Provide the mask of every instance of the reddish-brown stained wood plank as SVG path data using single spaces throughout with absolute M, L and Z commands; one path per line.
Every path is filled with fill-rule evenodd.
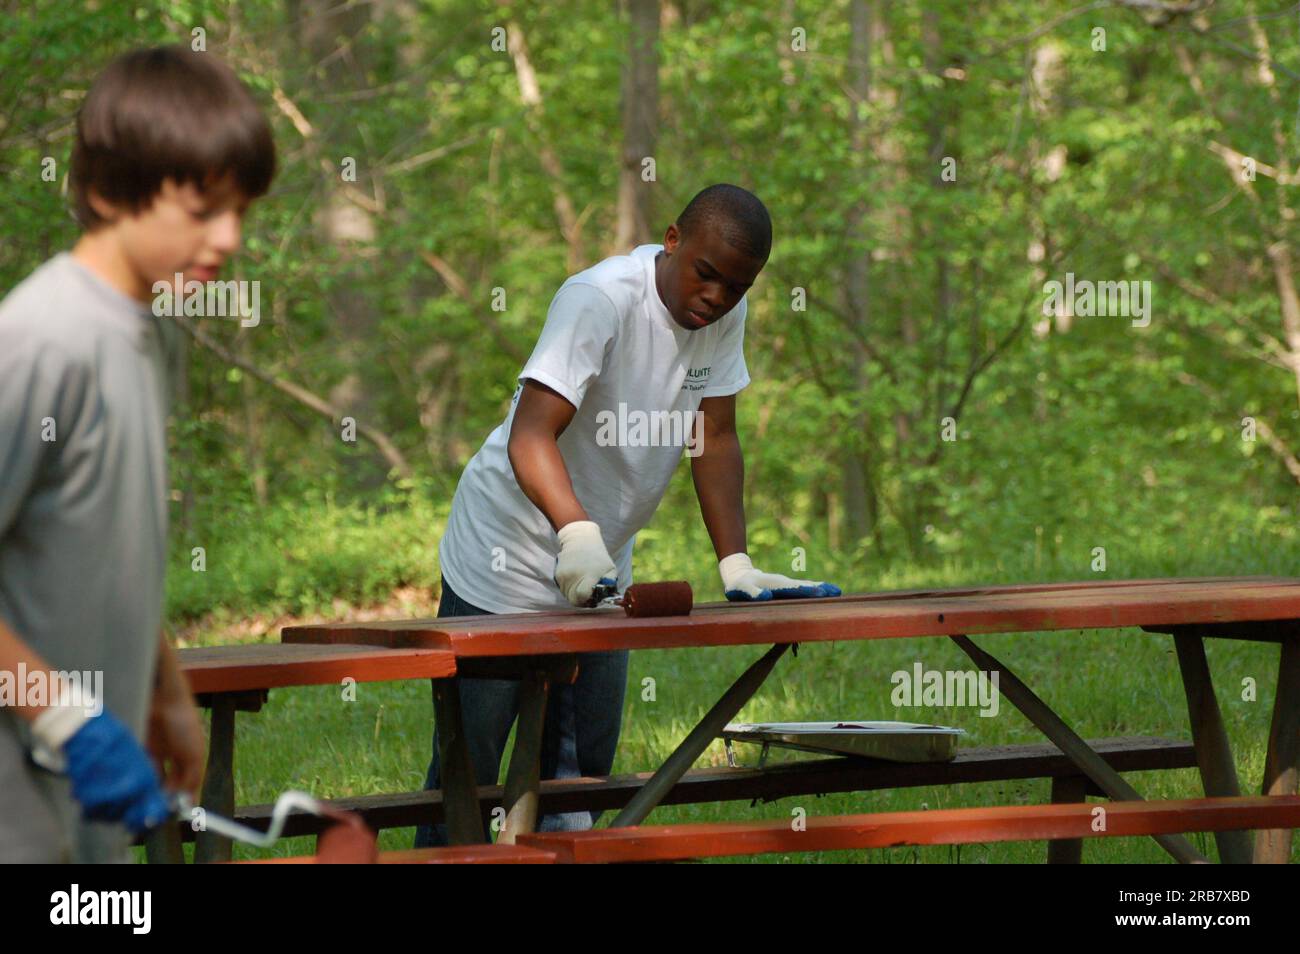
M 871 594 L 869 600 L 861 597 L 782 601 L 757 604 L 717 603 L 697 606 L 691 616 L 655 619 L 629 618 L 610 611 L 568 611 L 430 620 L 336 623 L 285 628 L 281 638 L 287 643 L 349 642 L 398 647 L 421 646 L 453 650 L 458 657 L 536 655 L 604 650 L 760 644 L 1083 629 L 1300 619 L 1300 578 L 1249 577 L 1159 581 L 1095 587 L 1078 584 L 1053 584 L 1047 589 L 992 587 L 978 591 L 926 591 L 926 595 Z
M 1126 580 L 1096 580 L 1038 583 L 981 585 L 936 589 L 932 588 L 849 594 L 835 598 L 798 601 L 807 605 L 830 603 L 837 605 L 939 596 L 947 598 L 953 597 L 1084 590 L 1109 590 L 1156 585 L 1182 587 L 1210 584 L 1258 582 L 1264 584 L 1295 585 L 1300 579 L 1263 576 L 1159 578 Z M 412 627 L 435 628 L 439 621 L 432 617 L 412 620 L 382 620 L 358 624 L 348 622 L 313 624 L 303 627 L 286 627 L 285 631 L 329 629 L 340 634 L 335 639 L 319 641 L 347 642 L 343 635 L 356 625 L 365 633 L 383 633 L 394 630 L 405 632 Z M 540 614 L 548 619 L 580 619 L 592 616 L 591 610 L 561 608 L 544 613 L 488 614 L 476 617 L 456 617 L 461 621 L 481 619 L 489 616 L 498 623 L 536 620 Z M 737 604 L 724 601 L 695 603 L 694 611 L 735 608 Z M 760 608 L 788 604 L 790 600 L 776 603 L 747 604 L 748 608 Z
M 440 847 L 381 852 L 379 856 L 379 864 L 555 864 L 555 855 L 549 851 L 513 845 L 477 845 Z M 320 860 L 314 855 L 244 860 L 236 864 L 317 864 Z
M 790 820 L 624 828 L 520 835 L 517 844 L 554 852 L 558 862 L 656 861 L 764 853 L 877 848 L 901 845 L 935 845 L 1093 837 L 1112 837 L 1300 826 L 1300 796 L 1279 796 L 1181 800 L 990 807 L 806 818 L 806 829 L 795 831 Z M 1093 831 L 1094 810 L 1105 808 L 1105 831 Z
M 265 865 L 288 864 L 316 864 L 318 859 L 314 856 L 292 856 L 290 857 L 278 857 L 255 859 L 243 859 L 221 863 L 240 865 Z
M 555 864 L 555 855 L 549 851 L 515 845 L 493 844 L 399 850 L 380 854 L 380 864 Z
M 1113 580 L 1102 580 L 980 585 L 946 588 L 917 589 L 846 595 L 835 599 L 839 602 L 860 602 L 931 596 L 951 597 L 973 595 L 990 595 L 1047 592 L 1112 590 L 1133 587 L 1159 585 L 1186 587 L 1207 583 L 1214 583 L 1229 579 L 1240 582 L 1291 583 L 1290 579 L 1260 575 L 1233 577 L 1152 578 Z M 724 603 L 711 603 L 701 605 L 727 605 Z
M 195 693 L 220 693 L 256 689 L 336 683 L 346 677 L 365 682 L 418 678 L 444 678 L 456 674 L 454 655 L 446 650 L 377 648 L 361 645 L 316 645 L 260 644 L 256 645 L 190 648 L 179 650 L 180 665 Z

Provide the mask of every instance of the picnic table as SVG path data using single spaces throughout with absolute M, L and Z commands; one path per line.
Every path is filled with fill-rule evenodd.
M 179 664 L 199 706 L 210 710 L 208 753 L 200 804 L 227 817 L 235 811 L 234 767 L 236 712 L 258 712 L 273 688 L 336 684 L 344 679 L 365 682 L 424 677 L 445 677 L 455 672 L 454 657 L 449 652 L 425 649 L 392 651 L 363 646 L 258 644 L 186 648 L 179 650 Z M 177 863 L 183 860 L 181 841 L 186 825 L 158 827 L 145 841 L 147 856 L 152 861 Z M 202 831 L 195 833 L 195 861 L 228 861 L 231 857 L 231 842 L 218 834 Z
M 1174 638 L 1202 784 L 1208 797 L 1240 797 L 1240 786 L 1205 655 L 1204 640 L 1211 637 L 1276 642 L 1280 647 L 1278 678 L 1261 790 L 1264 796 L 1295 795 L 1300 757 L 1300 579 L 1259 576 L 1074 582 L 880 592 L 816 600 L 702 604 L 689 617 L 629 618 L 610 612 L 581 610 L 402 621 L 342 622 L 284 628 L 283 643 L 340 644 L 449 651 L 455 659 L 455 674 L 433 678 L 435 714 L 442 728 L 443 801 L 452 844 L 486 842 L 459 706 L 458 678 L 517 678 L 522 681 L 519 722 L 504 791 L 506 817 L 498 842 L 506 844 L 535 829 L 543 719 L 550 685 L 574 678 L 577 653 L 600 650 L 759 645 L 772 646 L 733 683 L 613 821 L 611 827 L 639 825 L 755 693 L 787 650 L 801 643 L 943 636 L 952 639 L 985 673 L 998 673 L 1000 691 L 1103 792 L 1115 801 L 1140 800 L 1138 792 L 1005 664 L 974 643 L 972 635 L 1134 627 Z M 1215 831 L 1220 857 L 1227 862 L 1286 862 L 1290 847 L 1291 829 L 1260 830 L 1252 848 L 1248 830 Z M 1205 860 L 1181 834 L 1152 834 L 1180 862 Z

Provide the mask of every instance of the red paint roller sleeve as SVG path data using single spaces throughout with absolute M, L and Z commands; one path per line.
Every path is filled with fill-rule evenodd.
M 640 618 L 690 615 L 693 605 L 693 591 L 688 581 L 672 581 L 668 582 L 634 584 L 628 587 L 622 598 L 622 604 L 627 616 Z

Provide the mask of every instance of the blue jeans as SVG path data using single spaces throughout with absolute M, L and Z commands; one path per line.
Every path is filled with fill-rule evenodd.
M 544 779 L 610 774 L 619 736 L 627 677 L 628 651 L 577 653 L 578 677 L 572 685 L 553 685 L 548 695 L 539 776 Z M 471 761 L 478 785 L 497 784 L 504 749 L 519 708 L 520 684 L 517 680 L 459 679 L 463 723 Z M 538 831 L 586 830 L 594 826 L 601 814 L 584 811 L 540 816 Z M 458 597 L 443 578 L 438 618 L 488 614 Z M 448 844 L 445 824 L 418 826 L 414 847 L 428 847 Z M 440 788 L 439 734 L 435 725 L 431 760 L 424 787 L 427 791 Z

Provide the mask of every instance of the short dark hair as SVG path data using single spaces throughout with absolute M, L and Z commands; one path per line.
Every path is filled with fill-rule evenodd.
M 766 261 L 770 252 L 772 240 L 772 226 L 770 216 L 765 206 L 755 195 L 740 187 L 728 184 L 714 184 L 700 191 L 687 205 L 677 219 L 676 224 L 684 240 L 698 229 L 707 228 L 720 232 L 724 240 L 735 248 L 759 260 Z
M 94 81 L 78 114 L 69 175 L 79 222 L 89 230 L 103 223 L 88 201 L 91 190 L 105 200 L 137 212 L 150 205 L 167 178 L 201 187 L 230 174 L 243 195 L 253 199 L 266 193 L 276 168 L 275 149 L 268 121 L 252 95 L 232 70 L 214 55 L 177 45 L 131 51 L 115 59 Z

